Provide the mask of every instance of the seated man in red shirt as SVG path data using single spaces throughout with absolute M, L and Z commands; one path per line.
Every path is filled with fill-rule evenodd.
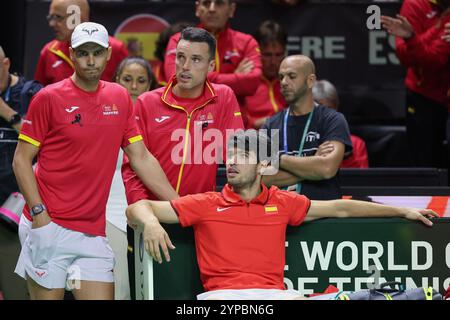
M 22 248 L 15 272 L 27 280 L 31 299 L 63 299 L 67 280 L 72 286 L 75 299 L 114 299 L 114 281 L 113 277 L 114 255 L 105 236 L 105 218 L 106 205 L 120 147 L 126 153 L 135 172 L 146 186 L 161 199 L 169 200 L 178 196 L 169 183 L 157 160 L 146 149 L 137 126 L 131 98 L 126 89 L 118 84 L 99 80 L 111 55 L 108 33 L 104 26 L 88 21 L 77 26 L 71 36 L 70 56 L 76 71 L 72 76 L 57 83 L 45 87 L 34 96 L 23 124 L 13 162 L 13 166 L 17 181 L 27 203 L 20 221 L 19 232 Z M 33 172 L 32 163 L 37 155 L 37 168 Z
M 343 168 L 368 168 L 368 157 L 366 145 L 363 139 L 355 135 L 351 134 L 350 136 L 353 147 L 352 153 L 345 155 L 340 167 Z M 337 91 L 334 85 L 330 82 L 326 80 L 318 80 L 314 85 L 312 92 L 314 100 L 318 103 L 325 106 L 329 107 L 337 111 L 339 106 L 339 99 Z
M 231 29 L 229 25 L 229 19 L 234 16 L 236 8 L 236 1 L 230 0 L 200 0 L 196 2 L 196 9 L 195 13 L 200 21 L 200 27 L 205 29 L 215 36 L 217 43 L 215 55 L 215 66 L 213 71 L 208 74 L 208 80 L 213 83 L 224 84 L 229 86 L 234 92 L 241 104 L 244 97 L 255 93 L 262 73 L 260 53 L 258 45 L 255 39 L 250 35 Z M 180 32 L 170 38 L 166 51 L 166 56 L 164 62 L 164 70 L 167 79 L 171 78 L 175 73 L 176 46 L 180 37 Z
M 242 108 L 244 123 L 247 128 L 252 128 L 259 129 L 268 117 L 270 117 L 287 107 L 286 101 L 281 93 L 280 82 L 278 77 L 278 73 L 281 63 L 285 56 L 286 52 L 287 35 L 283 28 L 277 22 L 270 20 L 266 20 L 260 26 L 255 36 L 261 49 L 261 54 L 263 69 L 263 74 L 260 79 L 258 87 L 254 95 L 245 97 L 245 103 Z
M 176 75 L 169 79 L 166 86 L 143 94 L 137 99 L 135 107 L 138 123 L 145 145 L 159 161 L 171 184 L 179 195 L 184 195 L 216 190 L 216 177 L 218 165 L 225 159 L 224 148 L 216 153 L 216 159 L 209 158 L 211 149 L 220 141 L 221 146 L 226 144 L 228 132 L 243 128 L 240 110 L 234 93 L 227 85 L 209 83 L 206 76 L 214 67 L 214 55 L 216 42 L 213 36 L 204 29 L 189 27 L 182 30 L 180 40 L 177 46 Z M 133 170 L 126 157 L 122 167 L 122 173 L 128 204 L 144 199 L 158 200 L 158 199 L 142 182 Z M 130 250 L 129 258 L 131 289 L 134 284 L 134 252 Z M 128 228 L 129 249 L 134 248 L 134 238 L 132 230 Z
M 199 295 L 198 299 L 292 299 L 301 298 L 298 292 L 293 290 L 285 290 L 284 281 L 286 225 L 299 226 L 303 221 L 329 217 L 339 218 L 352 217 L 402 217 L 412 220 L 417 220 L 428 226 L 433 224 L 428 218 L 438 216 L 434 211 L 427 209 L 400 208 L 353 200 L 339 200 L 315 201 L 294 192 L 283 191 L 274 186 L 269 189 L 261 182 L 261 175 L 269 173 L 271 159 L 267 136 L 254 130 L 239 132 L 229 140 L 227 152 L 227 175 L 228 183 L 221 192 L 210 192 L 182 197 L 171 201 L 155 201 L 143 200 L 127 208 L 127 215 L 130 224 L 143 226 L 143 236 L 145 248 L 155 260 L 162 264 L 161 248 L 166 260 L 170 261 L 169 249 L 175 249 L 168 235 L 158 222 L 179 223 L 184 227 L 193 226 L 197 256 L 201 279 L 206 292 Z
M 71 76 L 74 72 L 74 66 L 69 56 L 70 37 L 77 24 L 84 22 L 89 21 L 89 5 L 87 0 L 52 0 L 50 6 L 47 18 L 50 28 L 55 32 L 55 39 L 46 44 L 41 51 L 35 73 L 34 78 L 45 86 L 62 80 Z M 109 41 L 112 51 L 111 58 L 108 62 L 104 72 L 103 73 L 101 79 L 107 81 L 114 81 L 114 74 L 116 69 L 122 60 L 128 56 L 128 50 L 122 42 L 110 36 Z

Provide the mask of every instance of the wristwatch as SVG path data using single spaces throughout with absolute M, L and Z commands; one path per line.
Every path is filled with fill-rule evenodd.
M 37 204 L 31 208 L 30 213 L 32 217 L 36 216 L 47 210 L 46 207 L 42 204 Z
M 18 113 L 17 113 L 13 115 L 8 122 L 9 124 L 9 125 L 13 126 L 21 122 L 22 118 L 22 116 Z

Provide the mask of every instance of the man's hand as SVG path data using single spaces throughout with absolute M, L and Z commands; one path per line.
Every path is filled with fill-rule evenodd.
M 439 216 L 436 212 L 430 209 L 421 209 L 409 208 L 405 208 L 405 213 L 404 218 L 411 220 L 417 220 L 425 224 L 426 225 L 431 227 L 434 224 L 428 219 L 431 218 L 438 218 Z
M 247 74 L 251 72 L 253 70 L 254 66 L 254 62 L 246 58 L 244 58 L 239 64 L 237 68 L 235 69 L 234 73 L 239 74 L 239 73 L 243 74 Z
M 167 233 L 157 221 L 152 221 L 154 222 L 144 224 L 143 238 L 145 249 L 158 263 L 162 263 L 162 258 L 160 248 L 161 247 L 167 262 L 170 262 L 170 256 L 168 248 L 175 249 L 175 247 L 172 243 Z
M 4 118 L 7 121 L 9 121 L 12 116 L 17 113 L 17 112 L 10 107 L 4 100 L 4 99 L 0 97 L 0 117 Z
M 326 156 L 334 151 L 335 148 L 333 144 L 329 141 L 325 141 L 325 142 L 321 144 L 315 154 L 315 156 Z
M 442 39 L 446 41 L 446 42 L 450 42 L 450 22 L 449 22 L 444 25 L 444 36 L 443 34 Z
M 47 225 L 51 222 L 51 218 L 48 213 L 49 212 L 45 211 L 33 217 L 32 228 L 33 229 L 35 229 L 43 227 Z
M 397 13 L 397 18 L 394 18 L 386 16 L 381 16 L 381 21 L 383 28 L 385 28 L 388 33 L 395 36 L 400 37 L 404 39 L 408 39 L 412 37 L 414 33 L 414 29 L 407 19 L 407 18 Z

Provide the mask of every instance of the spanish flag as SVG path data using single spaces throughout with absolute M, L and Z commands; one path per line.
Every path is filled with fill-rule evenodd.
M 278 213 L 278 209 L 277 206 L 273 205 L 268 205 L 264 207 L 265 209 L 265 213 L 268 214 L 276 214 Z

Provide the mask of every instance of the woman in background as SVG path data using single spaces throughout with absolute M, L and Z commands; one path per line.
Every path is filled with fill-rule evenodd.
M 125 213 L 127 203 L 125 195 L 125 191 L 121 175 L 121 169 L 123 157 L 123 152 L 120 150 L 116 168 L 106 209 L 106 233 L 115 256 L 116 262 L 114 269 L 115 287 L 115 300 L 131 300 L 128 271 L 127 254 L 128 246 L 126 228 L 127 223 Z M 158 86 L 150 65 L 143 57 L 127 57 L 121 63 L 116 70 L 115 81 L 127 89 L 134 104 L 139 95 L 147 91 L 155 89 Z

